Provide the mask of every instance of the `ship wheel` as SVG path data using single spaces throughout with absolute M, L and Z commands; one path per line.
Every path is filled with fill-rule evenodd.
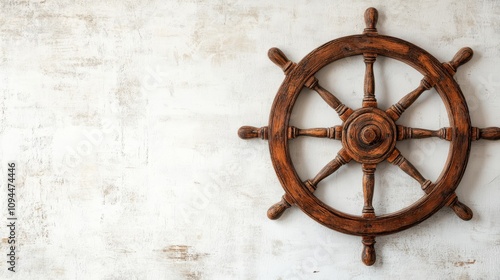
M 238 134 L 242 139 L 259 138 L 268 140 L 273 165 L 285 192 L 281 200 L 270 208 L 267 213 L 270 219 L 278 219 L 286 209 L 295 205 L 316 221 L 334 230 L 348 234 L 361 236 L 363 245 L 362 260 L 366 265 L 372 265 L 376 259 L 374 245 L 376 236 L 390 234 L 412 227 L 428 218 L 445 205 L 450 207 L 462 220 L 470 220 L 473 214 L 470 208 L 459 201 L 455 191 L 465 171 L 472 141 L 481 139 L 500 140 L 500 128 L 494 127 L 480 129 L 472 126 L 466 101 L 458 85 L 453 78 L 457 68 L 471 59 L 473 52 L 468 47 L 460 49 L 450 62 L 441 63 L 426 51 L 404 40 L 378 34 L 376 27 L 379 12 L 374 8 L 368 8 L 364 14 L 366 26 L 363 33 L 333 40 L 315 49 L 298 63 L 293 63 L 277 48 L 270 49 L 268 54 L 270 59 L 284 71 L 286 77 L 278 91 L 272 107 L 268 126 L 259 128 L 244 126 L 239 129 Z M 377 164 L 383 161 L 396 165 L 420 184 L 424 194 L 419 200 L 399 211 L 378 216 L 372 204 L 374 189 L 374 178 Z M 363 171 L 363 189 L 364 203 L 360 216 L 344 213 L 325 204 L 313 194 L 319 183 L 342 166 L 352 161 L 360 163 Z M 314 75 L 321 69 L 332 62 L 355 55 L 363 55 L 365 64 L 364 95 L 361 108 L 354 110 L 346 106 L 333 94 L 321 86 Z M 375 93 L 375 84 L 373 68 L 377 56 L 384 56 L 401 61 L 419 71 L 423 76 L 419 86 L 386 110 L 378 108 Z M 303 181 L 299 178 L 290 158 L 289 141 L 300 136 L 323 137 L 342 141 L 342 147 L 338 153 L 314 178 Z M 448 157 L 441 174 L 435 182 L 426 179 L 402 154 L 395 145 L 399 140 L 436 137 L 449 141 L 450 145 Z M 326 103 L 336 111 L 343 123 L 335 127 L 306 129 L 289 126 L 289 119 L 295 102 L 303 86 L 316 91 Z M 423 93 L 432 88 L 437 91 L 447 110 L 450 126 L 435 130 L 414 128 L 397 125 L 397 121 L 404 112 Z

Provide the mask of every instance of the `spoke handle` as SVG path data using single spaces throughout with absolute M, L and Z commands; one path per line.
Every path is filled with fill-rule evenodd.
M 472 140 L 477 140 L 481 139 L 490 140 L 500 140 L 500 128 L 498 127 L 489 127 L 485 128 L 473 128 L 472 131 Z
M 258 128 L 257 127 L 249 126 L 241 126 L 238 131 L 238 135 L 241 139 L 245 139 L 260 138 L 264 140 L 268 139 L 268 127 L 266 126 Z
M 467 206 L 458 200 L 458 198 L 455 193 L 454 193 L 448 204 L 449 207 L 454 211 L 457 216 L 463 220 L 467 221 L 473 218 L 473 213 L 471 209 Z
M 276 48 L 270 48 L 268 52 L 268 56 L 271 61 L 282 69 L 286 76 L 292 69 L 294 64 L 294 63 L 287 58 L 286 56 L 280 49 Z
M 374 246 L 375 242 L 376 244 L 375 237 L 369 236 L 363 236 L 362 239 L 362 243 L 364 246 L 362 253 L 362 260 L 365 265 L 370 266 L 374 264 L 376 260 L 376 252 Z
M 472 58 L 473 54 L 473 50 L 469 47 L 464 47 L 459 50 L 452 59 L 451 61 L 443 64 L 450 74 L 454 75 L 459 67 L 464 64 L 466 63 Z
M 452 59 L 452 61 L 450 61 L 450 65 L 455 69 L 468 62 L 472 58 L 473 54 L 473 50 L 469 47 L 464 47 L 459 50 Z
M 285 211 L 286 210 L 291 207 L 292 204 L 288 201 L 288 200 L 292 201 L 288 197 L 286 193 L 284 196 L 283 194 L 281 201 L 273 205 L 268 209 L 267 214 L 268 218 L 272 220 L 276 220 L 276 219 L 280 218 Z
M 378 21 L 378 12 L 376 8 L 370 7 L 365 12 L 364 17 L 366 28 L 364 29 L 364 33 L 375 33 L 377 32 L 376 25 Z

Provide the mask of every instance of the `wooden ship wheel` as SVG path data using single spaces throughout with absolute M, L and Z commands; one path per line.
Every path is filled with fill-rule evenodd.
M 473 52 L 469 47 L 460 49 L 450 62 L 441 63 L 426 51 L 409 42 L 396 38 L 378 34 L 376 27 L 379 12 L 374 8 L 368 8 L 364 15 L 366 26 L 363 33 L 333 40 L 317 48 L 297 63 L 293 63 L 277 48 L 270 49 L 268 54 L 270 59 L 284 71 L 286 77 L 278 91 L 271 109 L 269 125 L 261 128 L 242 126 L 237 133 L 242 139 L 259 138 L 268 140 L 273 165 L 285 193 L 280 201 L 272 206 L 266 214 L 273 220 L 279 218 L 285 210 L 294 205 L 321 224 L 339 232 L 363 237 L 362 261 L 367 265 L 372 265 L 376 259 L 374 245 L 376 236 L 394 233 L 411 227 L 427 219 L 445 205 L 450 207 L 462 220 L 470 220 L 473 215 L 471 209 L 459 201 L 455 191 L 465 171 L 472 141 L 481 139 L 500 140 L 500 127 L 480 128 L 472 127 L 466 101 L 459 86 L 453 78 L 457 68 L 471 59 Z M 424 195 L 408 207 L 392 213 L 377 215 L 372 204 L 374 189 L 374 178 L 377 164 L 384 160 L 396 165 L 420 184 Z M 321 69 L 332 62 L 355 55 L 362 55 L 366 66 L 364 80 L 364 95 L 361 108 L 352 109 L 343 104 L 336 96 L 321 86 L 314 75 Z M 344 213 L 324 203 L 313 194 L 321 181 L 349 162 L 357 162 L 361 164 L 363 175 L 362 185 L 364 202 L 360 216 Z M 401 61 L 419 71 L 423 77 L 418 87 L 403 97 L 395 104 L 385 110 L 378 108 L 376 99 L 373 66 L 378 55 Z M 323 137 L 342 141 L 342 147 L 338 153 L 314 178 L 303 181 L 299 177 L 292 163 L 289 151 L 289 141 L 300 136 Z M 448 158 L 440 175 L 434 183 L 428 180 L 403 156 L 396 146 L 398 140 L 437 137 L 450 142 Z M 338 113 L 343 124 L 327 128 L 300 129 L 289 125 L 290 114 L 303 86 L 316 91 L 326 103 Z M 431 130 L 401 126 L 396 123 L 407 108 L 423 93 L 432 88 L 437 91 L 446 108 L 450 126 L 435 130 Z

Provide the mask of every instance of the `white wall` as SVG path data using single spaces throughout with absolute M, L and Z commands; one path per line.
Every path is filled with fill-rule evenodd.
M 288 211 L 278 222 L 266 219 L 267 207 L 278 201 L 283 192 L 271 164 L 266 141 L 241 141 L 235 133 L 241 125 L 266 125 L 271 104 L 284 74 L 266 58 L 268 48 L 278 46 L 295 62 L 318 46 L 334 38 L 363 32 L 363 11 L 371 5 L 379 9 L 379 32 L 411 41 L 446 62 L 464 45 L 475 49 L 474 59 L 459 69 L 456 78 L 468 99 L 473 126 L 500 126 L 500 84 L 499 80 L 500 3 L 493 1 L 392 1 L 139 1 L 2 1 L 0 10 L 1 168 L 2 187 L 7 180 L 6 162 L 17 162 L 18 228 L 17 273 L 7 272 L 7 228 L 1 227 L 0 279 L 459 279 L 493 279 L 500 274 L 500 205 L 500 142 L 474 142 L 468 168 L 456 193 L 476 214 L 469 223 L 458 219 L 450 209 L 443 209 L 422 224 L 400 233 L 377 238 L 378 263 L 369 268 L 360 263 L 361 238 L 341 234 L 319 225 L 296 208 Z M 374 205 L 379 213 L 391 212 L 406 206 L 422 196 L 418 184 L 395 167 L 384 164 L 377 169 Z M 317 193 L 323 200 L 344 211 L 358 214 L 362 205 L 361 173 L 359 164 L 351 163 L 323 182 Z M 317 75 L 325 87 L 337 93 L 346 104 L 357 109 L 362 100 L 363 59 L 353 58 L 330 65 Z M 379 57 L 375 65 L 378 101 L 385 108 L 418 85 L 421 74 L 401 63 Z M 305 179 L 314 176 L 341 146 L 338 142 L 321 139 L 297 139 L 292 146 L 292 156 L 299 174 Z M 428 179 L 436 180 L 444 164 L 448 143 L 434 139 L 398 143 L 400 149 Z M 435 91 L 425 93 L 401 119 L 402 124 L 433 129 L 449 125 L 445 110 Z M 313 93 L 304 91 L 293 113 L 292 124 L 304 127 L 340 125 L 339 117 Z M 2 224 L 6 222 L 6 189 L 0 191 Z

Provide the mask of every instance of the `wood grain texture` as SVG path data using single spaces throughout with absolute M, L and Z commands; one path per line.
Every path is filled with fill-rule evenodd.
M 375 212 L 372 204 L 373 200 L 374 191 L 375 183 L 375 179 L 374 175 L 376 168 L 375 164 L 362 164 L 363 178 L 363 186 L 364 204 L 362 212 L 362 218 L 371 218 L 375 217 Z
M 287 194 L 283 195 L 281 201 L 277 203 L 270 207 L 267 213 L 268 218 L 272 220 L 275 220 L 281 217 L 285 210 L 291 207 L 292 203 L 290 198 L 286 195 Z
M 395 121 L 397 121 L 404 111 L 412 105 L 416 100 L 425 90 L 429 90 L 432 86 L 428 79 L 429 78 L 424 77 L 421 81 L 420 85 L 414 90 L 403 97 L 403 98 L 386 110 L 386 113 Z
M 419 139 L 433 137 L 437 137 L 449 141 L 452 139 L 453 133 L 453 129 L 450 127 L 445 127 L 438 130 L 431 130 L 418 128 L 414 128 L 397 125 L 397 135 L 398 133 L 397 140 L 399 141 L 407 139 Z
M 451 61 L 443 64 L 443 65 L 448 72 L 453 76 L 456 72 L 459 66 L 463 65 L 471 59 L 473 55 L 473 53 L 472 49 L 468 47 L 464 47 L 459 50 L 454 56 Z
M 346 121 L 348 117 L 352 114 L 353 110 L 344 104 L 334 95 L 319 85 L 318 81 L 315 77 L 311 77 L 306 81 L 305 86 L 316 91 L 327 104 L 335 110 L 341 119 L 341 120 Z
M 377 55 L 372 53 L 364 53 L 365 71 L 364 86 L 364 90 L 363 107 L 377 107 L 377 102 L 375 96 L 375 81 L 373 69 L 373 65 L 376 60 Z
M 500 140 L 500 129 L 499 127 L 495 127 L 479 128 L 474 127 L 473 129 L 472 127 L 472 140 L 478 140 L 482 139 L 489 140 Z
M 363 236 L 362 239 L 363 248 L 361 257 L 362 261 L 365 265 L 370 266 L 374 264 L 376 260 L 376 252 L 374 247 L 375 241 L 375 237 L 371 236 Z

